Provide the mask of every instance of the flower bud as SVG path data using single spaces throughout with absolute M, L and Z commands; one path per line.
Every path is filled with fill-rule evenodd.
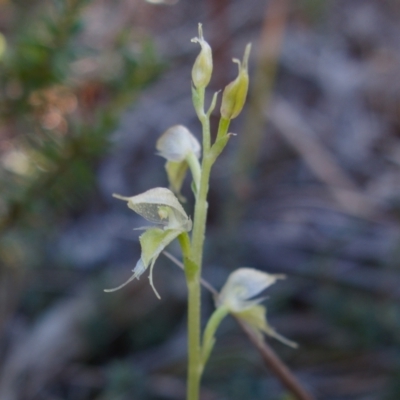
M 247 44 L 242 62 L 237 59 L 233 59 L 233 62 L 237 63 L 239 69 L 237 78 L 226 86 L 223 92 L 220 112 L 222 117 L 229 120 L 236 118 L 243 108 L 247 95 L 249 82 L 248 69 L 248 61 L 251 48 L 251 44 Z
M 6 50 L 7 45 L 6 44 L 6 40 L 4 35 L 0 32 L 0 60 L 1 60 Z
M 213 68 L 212 53 L 211 48 L 207 42 L 203 38 L 202 26 L 200 23 L 198 27 L 199 31 L 199 37 L 194 38 L 190 41 L 200 44 L 201 48 L 201 52 L 197 57 L 193 66 L 192 71 L 192 79 L 193 83 L 196 88 L 205 88 L 209 84 L 211 77 Z

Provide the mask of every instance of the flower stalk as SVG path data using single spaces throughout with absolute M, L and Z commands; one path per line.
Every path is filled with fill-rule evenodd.
M 210 119 L 211 113 L 215 107 L 218 93 L 214 94 L 209 110 L 205 111 L 204 102 L 206 85 L 197 83 L 192 72 L 193 83 L 192 88 L 192 96 L 194 108 L 202 126 L 203 149 L 200 182 L 196 194 L 190 257 L 194 274 L 187 275 L 188 298 L 188 371 L 187 400 L 198 400 L 199 396 L 200 382 L 205 363 L 209 356 L 213 346 L 213 335 L 223 317 L 226 313 L 220 310 L 212 318 L 202 345 L 200 323 L 201 307 L 200 286 L 208 204 L 207 200 L 211 170 L 215 161 L 226 145 L 229 139 L 228 131 L 231 115 L 221 116 L 215 144 L 211 144 Z M 199 69 L 204 68 L 204 74 L 211 76 L 212 64 L 212 56 L 203 37 L 200 24 L 199 29 L 199 40 L 192 40 L 201 44 L 202 50 L 195 63 L 195 67 L 199 76 Z M 230 98 L 237 96 L 236 92 L 239 92 L 240 101 L 244 101 L 247 91 L 247 86 L 243 91 L 243 83 L 240 81 L 240 90 L 235 89 L 235 93 L 230 94 Z M 239 73 L 247 74 L 247 64 L 250 48 L 248 47 L 245 52 L 244 61 Z M 208 63 L 198 63 L 199 58 L 206 55 L 204 49 L 207 49 L 207 57 Z M 190 269 L 189 260 L 184 257 L 185 270 Z M 238 115 L 241 110 L 236 106 L 234 116 Z
M 153 268 L 158 257 L 171 242 L 178 239 L 181 248 L 188 292 L 188 357 L 187 400 L 199 400 L 201 376 L 215 343 L 215 333 L 222 320 L 230 314 L 248 326 L 261 342 L 265 333 L 292 347 L 297 345 L 276 332 L 268 323 L 266 317 L 266 308 L 259 304 L 266 298 L 258 297 L 265 289 L 283 276 L 269 274 L 249 268 L 241 268 L 232 273 L 220 293 L 215 296 L 216 309 L 208 321 L 202 338 L 201 329 L 201 276 L 208 207 L 207 198 L 212 167 L 233 134 L 228 133 L 230 121 L 239 115 L 244 105 L 248 89 L 248 61 L 251 46 L 247 44 L 242 61 L 233 59 L 239 65 L 237 78 L 226 86 L 222 94 L 218 131 L 213 144 L 210 129 L 210 117 L 217 104 L 218 92 L 214 93 L 207 111 L 205 111 L 205 90 L 211 79 L 213 66 L 211 46 L 204 40 L 201 24 L 199 24 L 199 37 L 191 40 L 200 45 L 201 49 L 192 69 L 192 95 L 193 105 L 202 127 L 202 146 L 188 129 L 181 125 L 172 126 L 161 135 L 156 144 L 158 155 L 166 159 L 165 167 L 170 185 L 170 189 L 162 188 L 151 189 L 141 194 L 129 197 L 118 195 L 113 196 L 126 202 L 129 208 L 154 225 L 143 228 L 145 232 L 139 237 L 141 248 L 141 255 L 133 271 L 133 275 L 124 283 L 116 288 L 105 290 L 109 292 L 118 290 L 148 270 L 150 283 L 157 297 L 161 298 L 153 284 Z M 195 197 L 193 224 L 179 200 L 184 201 L 180 193 L 186 174 L 190 170 L 192 177 L 192 187 Z M 188 235 L 192 229 L 192 237 Z

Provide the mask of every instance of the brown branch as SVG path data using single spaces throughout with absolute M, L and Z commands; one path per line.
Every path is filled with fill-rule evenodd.
M 260 353 L 266 366 L 270 368 L 284 386 L 299 400 L 314 400 L 314 398 L 301 384 L 298 380 L 267 343 L 259 339 L 255 333 L 242 321 L 238 318 L 235 317 L 236 321 L 252 343 Z M 201 277 L 201 283 L 213 296 L 215 300 L 218 295 L 218 291 L 207 281 Z M 184 264 L 168 252 L 164 251 L 163 254 L 179 267 L 184 270 Z
M 237 322 L 252 343 L 260 353 L 265 363 L 279 379 L 284 386 L 295 396 L 300 400 L 314 400 L 314 397 L 306 390 L 283 362 L 266 342 L 260 340 L 254 332 L 242 321 L 238 318 L 235 318 Z

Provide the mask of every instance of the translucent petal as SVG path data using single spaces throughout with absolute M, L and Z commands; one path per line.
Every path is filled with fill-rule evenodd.
M 159 255 L 181 232 L 174 230 L 163 230 L 156 228 L 150 228 L 139 237 L 142 251 L 141 257 L 147 269 L 148 265 L 149 266 L 153 259 L 156 259 Z
M 139 278 L 150 265 L 150 272 L 149 277 L 150 283 L 157 297 L 160 298 L 158 293 L 154 286 L 152 274 L 155 262 L 160 254 L 181 232 L 176 230 L 164 230 L 157 228 L 150 228 L 139 237 L 142 250 L 141 256 L 136 265 L 133 271 L 133 275 L 125 282 L 119 286 L 113 289 L 106 289 L 105 292 L 111 292 L 116 291 L 122 288 L 133 280 Z
M 154 188 L 136 196 L 126 197 L 114 194 L 113 196 L 128 202 L 128 207 L 149 221 L 165 226 L 164 229 L 176 229 L 186 231 L 190 231 L 193 224 L 176 197 L 168 188 L 159 188 Z
M 181 125 L 175 125 L 168 129 L 157 141 L 156 146 L 159 155 L 165 158 L 169 161 L 178 162 L 184 161 L 186 157 L 189 153 L 193 153 L 198 159 L 200 156 L 201 147 L 199 142 L 185 126 Z
M 288 339 L 281 335 L 272 328 L 268 323 L 266 317 L 266 308 L 260 305 L 256 305 L 249 309 L 234 314 L 248 324 L 253 330 L 261 336 L 262 332 L 276 339 L 289 346 L 295 348 L 299 346 L 296 343 Z
M 171 190 L 177 195 L 180 201 L 184 202 L 185 199 L 180 193 L 181 188 L 187 172 L 188 167 L 188 163 L 186 161 L 178 162 L 170 161 L 166 161 L 165 167 L 170 185 Z
M 255 305 L 264 300 L 264 298 L 253 299 L 260 293 L 279 279 L 284 279 L 284 275 L 269 274 L 252 268 L 240 268 L 232 273 L 221 290 L 219 297 L 219 303 L 225 305 L 233 312 L 239 312 L 254 306 Z
M 126 281 L 122 284 L 115 288 L 111 289 L 106 289 L 103 291 L 108 292 L 113 292 L 118 290 L 122 288 L 135 279 L 139 279 L 139 277 L 143 274 L 146 269 L 146 267 L 144 264 L 142 259 L 140 258 L 137 263 L 134 269 L 133 268 L 133 273 L 131 277 Z

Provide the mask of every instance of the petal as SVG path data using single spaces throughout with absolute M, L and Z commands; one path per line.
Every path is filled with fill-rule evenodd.
M 131 277 L 126 281 L 122 284 L 115 288 L 111 289 L 104 289 L 105 292 L 112 292 L 117 291 L 122 288 L 135 279 L 139 279 L 139 278 L 143 273 L 146 269 L 146 267 L 144 264 L 142 259 L 140 258 L 137 263 L 134 269 L 133 268 L 133 273 Z
M 154 258 L 155 260 L 159 255 L 181 232 L 176 230 L 164 230 L 157 228 L 152 228 L 145 231 L 139 238 L 142 250 L 141 258 L 147 268 Z
M 190 219 L 174 194 L 169 189 L 160 187 L 158 188 L 154 188 L 136 196 L 126 197 L 114 194 L 113 196 L 128 202 L 128 207 L 149 221 L 165 226 L 165 229 L 176 229 L 188 231 L 191 230 L 192 224 Z
M 176 194 L 181 201 L 185 201 L 184 197 L 180 193 L 181 188 L 187 172 L 188 167 L 188 163 L 186 161 L 178 162 L 170 161 L 166 161 L 165 167 L 170 185 L 171 190 Z
M 150 269 L 149 278 L 150 284 L 154 291 L 157 297 L 160 299 L 160 296 L 157 291 L 154 285 L 153 280 L 153 271 L 154 265 L 160 253 L 182 232 L 174 230 L 169 230 L 165 231 L 157 228 L 153 228 L 148 230 L 139 237 L 142 249 L 142 253 L 141 258 L 142 259 L 146 269 L 150 264 Z
M 234 314 L 245 322 L 261 337 L 261 332 L 262 332 L 274 338 L 291 347 L 296 348 L 299 346 L 296 343 L 286 338 L 275 331 L 268 323 L 266 317 L 266 308 L 260 305 L 256 305 L 249 309 Z
M 221 290 L 219 297 L 219 303 L 227 306 L 232 312 L 238 312 L 247 309 L 264 300 L 264 298 L 254 299 L 255 295 L 256 296 L 279 279 L 283 279 L 284 275 L 269 274 L 252 268 L 241 268 L 231 273 L 226 283 Z
M 189 153 L 193 153 L 198 159 L 200 156 L 201 146 L 197 139 L 193 135 L 184 125 L 175 125 L 170 128 L 161 135 L 156 144 L 156 148 L 161 156 L 165 158 L 169 161 L 178 162 L 184 161 Z
M 116 288 L 110 289 L 105 289 L 105 292 L 113 292 L 122 288 L 135 279 L 138 279 L 150 265 L 150 273 L 149 277 L 150 283 L 157 297 L 160 298 L 158 293 L 154 286 L 152 274 L 155 262 L 160 254 L 181 232 L 174 230 L 167 230 L 167 231 L 157 228 L 151 228 L 141 235 L 139 238 L 142 250 L 141 256 L 133 270 L 133 275 L 125 282 Z

